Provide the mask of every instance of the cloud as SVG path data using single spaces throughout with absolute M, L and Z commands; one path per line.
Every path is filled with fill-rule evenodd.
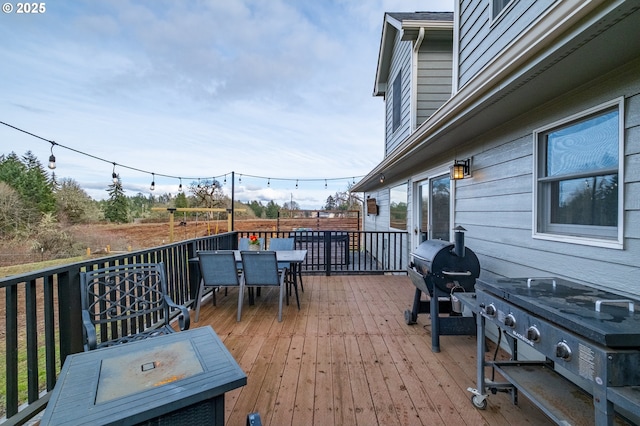
M 3 121 L 107 161 L 99 161 L 56 147 L 58 177 L 71 177 L 89 190 L 91 196 L 104 198 L 115 161 L 127 191 L 148 193 L 151 172 L 158 173 L 156 193 L 177 191 L 178 177 L 211 177 L 234 172 L 274 178 L 303 179 L 363 176 L 382 159 L 384 139 L 384 102 L 372 95 L 384 11 L 444 10 L 453 8 L 452 0 L 423 2 L 415 0 L 375 0 L 363 2 L 352 0 L 311 1 L 283 0 L 199 0 L 187 1 L 159 0 L 61 0 L 47 5 L 47 13 L 32 20 L 3 15 L 0 37 L 13 42 L 0 44 L 0 78 L 3 82 L 0 112 Z M 273 180 L 270 189 L 263 178 L 236 186 L 236 194 L 261 200 L 276 197 L 280 204 L 294 196 L 317 208 L 329 195 L 345 188 L 350 178 L 340 182 L 319 183 L 305 182 L 296 190 L 294 181 Z M 5 128 L 0 130 L 3 152 L 32 150 L 41 161 L 48 159 L 50 144 Z

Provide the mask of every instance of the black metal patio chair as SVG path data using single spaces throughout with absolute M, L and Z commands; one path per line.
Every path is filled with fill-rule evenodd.
M 179 330 L 187 330 L 190 325 L 190 316 L 187 308 L 173 302 L 167 293 L 166 277 L 163 263 L 137 263 L 125 265 L 118 265 L 85 272 L 80 274 L 83 331 L 85 351 L 101 348 L 175 332 L 170 322 L 172 312 L 178 309 Z

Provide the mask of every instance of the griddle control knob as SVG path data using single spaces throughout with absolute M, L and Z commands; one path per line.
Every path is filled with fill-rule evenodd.
M 526 336 L 528 340 L 535 342 L 539 342 L 540 340 L 540 332 L 536 326 L 530 326 L 527 330 Z
M 486 315 L 490 317 L 495 317 L 496 313 L 496 308 L 494 304 L 492 303 L 487 306 L 486 305 L 485 311 Z
M 559 342 L 556 346 L 556 357 L 560 358 L 566 361 L 567 361 L 571 360 L 572 354 L 571 348 L 569 346 L 566 342 L 562 341 L 563 342 Z
M 513 314 L 509 313 L 504 319 L 504 325 L 513 329 L 516 325 L 516 319 Z

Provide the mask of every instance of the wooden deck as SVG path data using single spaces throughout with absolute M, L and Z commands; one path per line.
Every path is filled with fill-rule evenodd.
M 441 336 L 441 353 L 432 353 L 428 315 L 419 315 L 418 324 L 410 326 L 404 322 L 404 311 L 411 306 L 415 289 L 407 276 L 372 276 L 305 276 L 300 311 L 295 306 L 295 296 L 284 310 L 282 323 L 277 322 L 277 291 L 264 291 L 254 306 L 244 305 L 242 322 L 236 323 L 237 294 L 235 289 L 218 295 L 216 308 L 209 299 L 203 302 L 199 322 L 191 327 L 212 326 L 248 376 L 248 385 L 226 394 L 226 417 L 228 425 L 245 425 L 248 413 L 259 412 L 263 425 L 493 425 L 553 424 L 523 396 L 519 396 L 519 405 L 514 406 L 505 392 L 490 396 L 487 410 L 478 410 L 472 405 L 467 387 L 476 387 L 476 345 L 474 336 Z

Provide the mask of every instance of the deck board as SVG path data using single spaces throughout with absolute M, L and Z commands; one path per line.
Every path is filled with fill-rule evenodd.
M 419 314 L 417 324 L 409 326 L 404 322 L 404 310 L 411 308 L 415 289 L 406 276 L 304 276 L 304 292 L 299 292 L 301 307 L 298 311 L 294 295 L 283 309 L 283 322 L 277 322 L 277 290 L 264 288 L 252 307 L 245 296 L 241 323 L 236 321 L 237 290 L 231 288 L 225 297 L 224 291 L 217 293 L 217 307 L 208 298 L 202 303 L 199 323 L 192 323 L 192 327 L 212 326 L 248 376 L 247 385 L 226 394 L 226 419 L 228 425 L 245 425 L 248 413 L 259 412 L 263 425 L 467 425 L 553 424 L 521 394 L 517 407 L 513 405 L 508 394 L 490 395 L 487 411 L 477 410 L 471 403 L 467 387 L 476 387 L 476 345 L 474 336 L 441 336 L 441 353 L 431 352 L 430 318 L 427 314 Z

